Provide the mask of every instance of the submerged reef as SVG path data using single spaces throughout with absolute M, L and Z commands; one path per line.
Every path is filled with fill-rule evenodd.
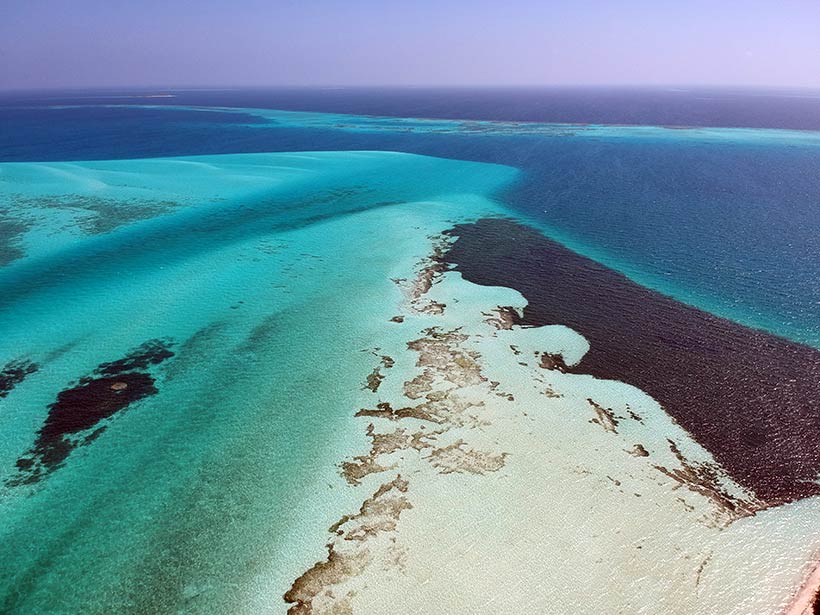
M 31 222 L 20 218 L 11 208 L 0 208 L 0 267 L 5 266 L 21 258 L 26 254 L 22 244 L 22 238 L 32 225 Z
M 17 194 L 3 195 L 11 206 L 0 206 L 0 267 L 11 264 L 27 255 L 24 239 L 27 233 L 36 228 L 53 213 L 68 214 L 72 220 L 61 223 L 64 228 L 75 228 L 87 235 L 101 235 L 138 221 L 146 220 L 165 214 L 181 207 L 182 203 L 166 200 L 138 199 L 118 199 L 76 194 L 41 196 L 34 197 Z
M 65 461 L 75 448 L 90 443 L 105 430 L 106 425 L 103 421 L 112 417 L 137 401 L 157 393 L 155 378 L 148 370 L 173 356 L 169 341 L 157 339 L 146 342 L 118 360 L 102 363 L 89 375 L 82 378 L 70 387 L 59 392 L 55 401 L 48 406 L 48 413 L 31 449 L 17 460 L 18 475 L 6 482 L 10 486 L 35 483 L 63 465 Z
M 28 360 L 14 360 L 5 364 L 0 372 L 0 399 L 5 397 L 19 384 L 29 375 L 37 371 L 40 367 L 35 363 Z
M 57 195 L 37 196 L 11 195 L 11 201 L 17 211 L 27 211 L 34 212 L 51 210 L 58 211 L 67 211 L 76 215 L 75 223 L 85 234 L 94 235 L 107 233 L 134 222 L 145 220 L 167 213 L 181 206 L 178 202 L 170 200 L 138 198 L 105 198 L 93 195 L 73 194 L 59 194 Z
M 570 370 L 631 384 L 648 393 L 711 454 L 730 476 L 769 506 L 820 494 L 820 450 L 816 437 L 820 432 L 820 351 L 708 313 L 639 285 L 621 274 L 568 249 L 534 229 L 507 219 L 481 219 L 474 223 L 457 225 L 450 233 L 456 239 L 440 259 L 460 272 L 466 280 L 480 285 L 510 287 L 520 292 L 528 302 L 522 317 L 514 315 L 516 324 L 526 327 L 561 323 L 588 339 L 591 348 L 581 362 Z M 553 357 L 544 357 L 544 367 L 566 369 Z M 617 425 L 599 412 L 598 420 L 613 429 Z

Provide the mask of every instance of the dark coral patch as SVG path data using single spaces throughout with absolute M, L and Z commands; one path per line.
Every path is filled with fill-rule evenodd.
M 48 414 L 31 449 L 17 461 L 18 476 L 8 481 L 9 485 L 29 484 L 36 482 L 62 465 L 75 448 L 90 443 L 100 435 L 107 425 L 99 423 L 110 418 L 129 407 L 132 403 L 157 393 L 154 376 L 144 370 L 161 363 L 174 355 L 166 340 L 150 340 L 121 359 L 99 365 L 90 376 L 83 377 L 75 385 L 60 392 L 55 402 L 48 406 Z
M 38 365 L 30 361 L 24 360 L 15 360 L 7 363 L 0 372 L 0 398 L 6 397 L 9 393 L 29 375 L 38 370 Z
M 91 379 L 87 378 L 81 380 L 77 387 L 60 391 L 56 401 L 49 406 L 49 413 L 44 424 L 39 433 L 38 443 L 47 444 L 61 438 L 65 435 L 87 430 L 96 425 L 99 421 L 112 416 L 135 401 L 157 393 L 153 377 L 145 373 L 125 373 L 117 375 Z
M 573 252 L 531 228 L 509 220 L 487 219 L 456 227 L 452 233 L 457 238 L 442 259 L 457 269 L 466 280 L 482 285 L 511 287 L 522 293 L 528 302 L 522 317 L 514 316 L 518 325 L 533 326 L 561 323 L 581 333 L 591 345 L 579 366 L 561 368 L 636 385 L 661 403 L 667 412 L 713 455 L 730 476 L 770 506 L 820 494 L 820 444 L 820 351 L 707 313 L 641 286 L 617 272 Z M 542 358 L 542 367 L 561 367 L 554 357 Z
M 116 361 L 101 364 L 95 371 L 96 374 L 103 376 L 120 374 L 124 372 L 140 370 L 145 370 L 154 365 L 158 365 L 175 354 L 169 348 L 169 342 L 162 340 L 152 340 L 145 343 L 124 358 Z
M 138 199 L 108 199 L 97 196 L 74 194 L 52 195 L 37 197 L 30 197 L 18 194 L 11 197 L 12 211 L 22 211 L 35 212 L 47 210 L 65 211 L 78 213 L 75 224 L 88 234 L 103 234 L 132 223 L 162 215 L 180 207 L 182 203 L 166 200 Z

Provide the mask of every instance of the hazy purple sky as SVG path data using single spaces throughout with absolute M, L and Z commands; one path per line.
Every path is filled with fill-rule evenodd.
M 83 86 L 168 85 L 253 85 L 500 84 L 706 84 L 820 87 L 820 0 L 567 0 L 563 2 L 528 0 L 232 0 L 0 0 L 0 88 Z

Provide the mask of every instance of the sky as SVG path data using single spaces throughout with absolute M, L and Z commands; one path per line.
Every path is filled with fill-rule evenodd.
M 173 86 L 372 85 L 746 85 L 820 88 L 820 0 L 455 0 L 0 0 L 0 89 L 71 87 Z

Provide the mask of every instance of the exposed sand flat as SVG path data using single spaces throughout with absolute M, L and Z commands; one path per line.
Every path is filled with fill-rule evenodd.
M 818 606 L 820 602 L 820 572 L 820 564 L 816 560 L 812 565 L 811 571 L 801 588 L 795 595 L 787 608 L 783 611 L 782 615 L 812 615 L 817 612 Z
M 649 396 L 626 384 L 563 372 L 589 350 L 585 339 L 562 325 L 523 329 L 511 324 L 510 310 L 521 310 L 525 300 L 516 291 L 467 284 L 456 272 L 442 272 L 431 259 L 420 264 L 415 280 L 401 281 L 406 299 L 395 325 L 406 331 L 407 351 L 391 358 L 391 369 L 381 369 L 372 405 L 357 412 L 372 446 L 339 466 L 350 484 L 362 494 L 360 509 L 343 511 L 329 534 L 328 557 L 300 575 L 286 595 L 292 613 L 597 613 L 776 614 L 787 608 L 819 546 L 820 497 L 769 509 L 739 485 Z

